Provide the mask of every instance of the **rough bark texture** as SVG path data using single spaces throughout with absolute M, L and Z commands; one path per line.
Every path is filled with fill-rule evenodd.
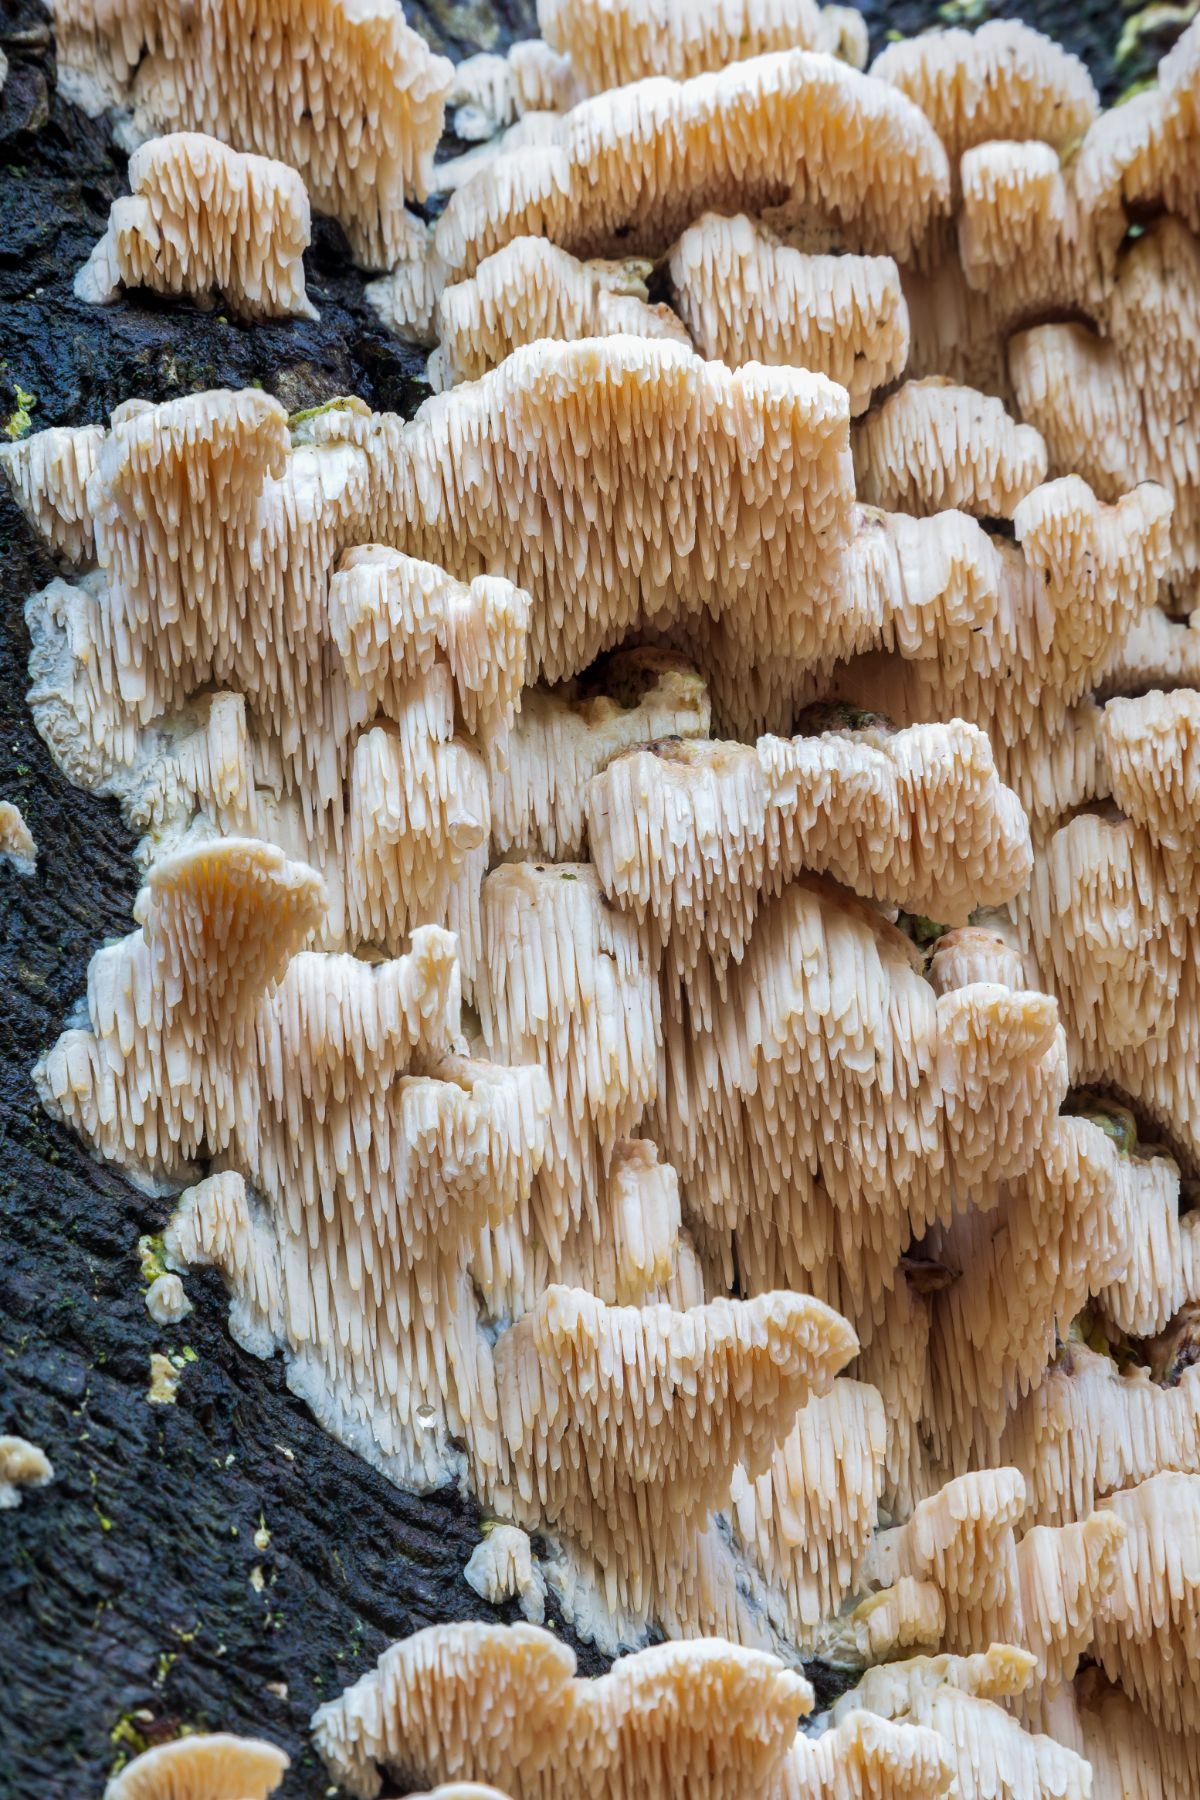
M 28 645 L 20 604 L 54 573 L 5 492 L 0 499 L 0 798 L 18 802 L 39 844 L 38 871 L 30 880 L 0 863 L 0 1430 L 27 1435 L 51 1455 L 57 1480 L 0 1518 L 0 1794 L 15 1800 L 89 1800 L 121 1757 L 186 1727 L 260 1731 L 290 1751 L 289 1800 L 324 1795 L 328 1779 L 306 1742 L 310 1711 L 365 1670 L 388 1641 L 433 1621 L 490 1615 L 461 1577 L 480 1530 L 477 1508 L 455 1492 L 417 1498 L 400 1493 L 327 1437 L 285 1387 L 281 1363 L 252 1360 L 227 1337 L 224 1296 L 215 1278 L 188 1277 L 195 1312 L 177 1328 L 156 1328 L 144 1310 L 136 1239 L 162 1225 L 166 1210 L 94 1163 L 41 1113 L 28 1072 L 83 993 L 88 960 L 100 942 L 130 929 L 132 842 L 113 805 L 69 788 L 36 735 L 23 701 Z M 0 6 L 0 40 L 11 66 L 0 109 L 0 432 L 103 420 L 118 401 L 260 382 L 294 410 L 352 390 L 376 406 L 411 412 L 424 396 L 423 357 L 390 338 L 367 309 L 338 228 L 321 221 L 306 269 L 320 321 L 244 327 L 188 306 L 133 296 L 106 310 L 80 305 L 70 287 L 126 178 L 106 124 L 89 120 L 57 97 L 49 23 L 37 0 Z M 436 46 L 456 56 L 534 31 L 531 0 L 432 2 L 407 12 Z M 1042 25 L 1086 56 L 1110 96 L 1143 71 L 1136 62 L 1113 66 L 1118 19 L 1108 4 L 1046 3 L 998 8 Z M 150 1353 L 191 1351 L 174 1407 L 146 1404 Z M 925 0 L 865 10 L 882 25 L 909 33 L 934 19 Z M 837 1688 L 837 1672 L 812 1668 L 825 1697 Z M 940 10 L 974 18 L 974 5 Z

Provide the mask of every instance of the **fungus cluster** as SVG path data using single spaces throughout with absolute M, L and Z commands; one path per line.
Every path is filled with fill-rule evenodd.
M 1113 1800 L 1200 1792 L 1200 1210 L 1200 664 L 1197 605 L 1200 23 L 1186 31 L 1145 95 L 1103 114 L 1083 65 L 1021 24 L 931 33 L 865 61 L 856 16 L 799 0 L 542 0 L 541 39 L 458 71 L 429 58 L 393 8 L 205 0 L 192 13 L 57 3 L 62 61 L 145 129 L 206 131 L 145 146 L 93 267 L 270 311 L 300 306 L 303 196 L 343 219 L 387 322 L 430 348 L 433 397 L 407 422 L 348 398 L 294 417 L 258 389 L 121 405 L 107 424 L 55 428 L 0 450 L 15 497 L 63 569 L 27 606 L 36 723 L 72 780 L 117 795 L 141 836 L 135 930 L 93 958 L 85 1011 L 34 1070 L 43 1103 L 106 1159 L 175 1192 L 153 1316 L 181 1317 L 177 1273 L 204 1263 L 224 1275 L 237 1342 L 286 1359 L 289 1381 L 327 1427 L 398 1483 L 464 1482 L 490 1517 L 464 1578 L 488 1602 L 519 1601 L 524 1627 L 435 1626 L 400 1643 L 313 1723 L 333 1776 L 367 1797 L 394 1780 L 450 1797 Z M 432 227 L 402 211 L 428 185 L 446 95 L 481 138 Z M 617 1661 L 593 1680 L 542 1625 L 548 1600 Z M 856 1684 L 813 1729 L 802 1656 L 843 1664 Z
M 405 210 L 406 198 L 422 199 L 428 190 L 453 68 L 408 27 L 394 0 L 152 0 L 55 0 L 53 12 L 61 78 L 66 93 L 93 114 L 118 108 L 130 147 L 163 132 L 207 133 L 234 150 L 280 160 L 298 171 L 316 207 L 338 219 L 364 266 L 384 267 L 411 242 L 415 221 Z

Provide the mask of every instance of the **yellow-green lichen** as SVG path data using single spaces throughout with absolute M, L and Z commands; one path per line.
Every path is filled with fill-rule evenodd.
M 13 389 L 16 405 L 6 421 L 5 430 L 7 437 L 11 440 L 19 439 L 28 433 L 32 426 L 32 413 L 38 403 L 36 395 L 32 392 L 26 390 L 18 383 L 14 383 Z

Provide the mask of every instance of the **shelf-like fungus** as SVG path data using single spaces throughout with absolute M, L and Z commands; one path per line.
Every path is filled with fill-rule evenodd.
M 179 129 L 212 135 L 235 150 L 277 159 L 298 171 L 315 205 L 340 220 L 359 260 L 367 267 L 384 267 L 412 246 L 417 222 L 403 209 L 406 197 L 421 199 L 428 190 L 453 68 L 445 59 L 432 56 L 421 37 L 408 28 L 396 0 L 317 0 L 316 5 L 287 0 L 204 0 L 199 8 L 154 0 L 57 0 L 53 16 L 65 91 L 93 114 L 119 107 L 134 142 Z
M 663 1800 L 681 1790 L 702 1799 L 771 1791 L 801 1719 L 812 1707 L 812 1691 L 803 1677 L 786 1670 L 772 1657 L 721 1642 L 665 1644 L 623 1659 L 599 1680 L 574 1677 L 574 1655 L 550 1633 L 530 1627 L 499 1628 L 470 1625 L 434 1627 L 392 1647 L 369 1674 L 314 1717 L 315 1739 L 335 1778 L 365 1800 L 379 1793 L 386 1770 L 411 1771 L 428 1780 L 463 1777 L 497 1782 L 518 1800 L 565 1800 L 581 1791 L 607 1794 L 614 1800 Z
M 1200 1149 L 1200 1065 L 1185 1047 L 1196 1040 L 1200 990 L 1197 956 L 1200 897 L 1197 881 L 1196 746 L 1200 739 L 1200 697 L 1191 689 L 1111 701 L 1102 714 L 1101 739 L 1115 806 L 1109 813 L 1088 810 L 1059 827 L 1037 863 L 1029 899 L 1029 940 L 1047 986 L 1060 997 L 1076 1081 L 1108 1083 L 1126 1093 L 1193 1160 Z
M 323 1424 L 397 1484 L 462 1483 L 486 1521 L 461 1577 L 480 1602 L 562 1622 L 615 1662 L 591 1680 L 550 1630 L 439 1624 L 399 1643 L 313 1721 L 331 1776 L 365 1797 L 394 1782 L 453 1800 L 1186 1800 L 1200 1792 L 1200 749 L 1197 506 L 1200 22 L 1185 31 L 1148 91 L 1105 115 L 1078 60 L 1012 21 L 894 43 L 863 76 L 858 15 L 800 0 L 542 0 L 542 38 L 451 72 L 376 0 L 200 0 L 192 13 L 57 0 L 66 83 L 169 137 L 138 152 L 93 272 L 168 292 L 214 290 L 251 315 L 303 307 L 304 186 L 382 277 L 367 294 L 391 328 L 430 347 L 433 396 L 407 421 L 348 396 L 291 416 L 259 387 L 118 405 L 108 425 L 58 426 L 0 449 L 12 493 L 63 573 L 27 602 L 34 719 L 71 779 L 116 797 L 140 839 L 135 930 L 93 957 L 85 1006 L 34 1070 L 42 1101 L 95 1151 L 171 1200 L 146 1306 L 160 1325 L 181 1318 L 189 1267 L 218 1270 L 238 1344 L 271 1356 Z M 278 1753 L 192 1737 L 128 1765 L 109 1800 L 259 1799 L 282 1771 Z M 447 93 L 465 136 L 513 129 L 443 174 L 452 196 L 429 226 L 403 211 L 427 187 Z M 857 1683 L 802 1735 L 814 1699 L 798 1660 L 832 1661 Z M 184 1397 L 183 1360 L 155 1351 L 156 1404 Z
M 1200 310 L 1200 244 L 1179 218 L 1156 220 L 1125 252 L 1104 313 L 1102 335 L 1079 324 L 1041 324 L 1012 339 L 1008 361 L 1021 414 L 1043 433 L 1056 471 L 1078 469 L 1103 498 L 1111 498 L 1145 480 L 1159 481 L 1174 497 L 1169 581 L 1181 607 L 1189 611 L 1200 597 L 1200 481 L 1193 449 L 1200 427 L 1200 366 L 1196 351 Z
M 28 1440 L 19 1436 L 0 1436 L 0 1510 L 10 1510 L 21 1506 L 24 1490 L 44 1487 L 54 1479 L 54 1470 L 44 1451 Z
M 20 874 L 31 875 L 36 868 L 37 848 L 33 835 L 19 807 L 14 802 L 0 801 L 0 858 L 8 861 Z
M 687 328 L 668 306 L 648 304 L 645 280 L 651 265 L 633 260 L 583 263 L 540 238 L 517 238 L 480 264 L 472 277 L 443 290 L 431 326 L 439 347 L 431 371 L 439 387 L 475 378 L 499 364 L 515 347 L 547 338 L 566 340 L 603 337 L 611 334 L 689 342 Z M 391 322 L 386 302 L 379 307 L 385 322 Z M 380 283 L 381 298 L 390 290 Z
M 484 52 L 459 65 L 449 100 L 459 137 L 485 138 L 518 117 L 543 110 L 565 111 L 581 99 L 658 75 L 682 79 L 771 52 L 802 48 L 836 54 L 860 70 L 867 58 L 867 27 L 860 13 L 845 5 L 818 6 L 815 0 L 701 0 L 689 7 L 656 4 L 653 0 L 539 0 L 537 15 L 543 37 L 516 43 L 505 58 Z
M 1200 1584 L 1200 1476 L 1166 1471 L 1141 1484 L 1113 1495 L 1103 1506 L 1126 1528 L 1122 1546 L 1118 1551 L 1118 1582 L 1101 1616 L 1096 1642 L 1097 1660 L 1155 1722 L 1170 1731 L 1194 1733 L 1200 1709 L 1197 1670 L 1200 1665 L 1198 1588 Z
M 291 1761 L 283 1751 L 267 1741 L 222 1734 L 191 1734 L 143 1751 L 114 1775 L 105 1789 L 104 1800 L 267 1800 L 283 1779 Z
M 661 255 L 703 212 L 775 208 L 802 225 L 837 229 L 857 251 L 906 259 L 947 207 L 950 176 L 944 150 L 925 116 L 897 88 L 868 78 L 827 56 L 797 50 L 774 52 L 678 82 L 659 75 L 582 101 L 530 144 L 502 150 L 454 192 L 425 252 L 414 259 L 430 268 L 413 274 L 410 326 L 418 323 L 417 295 L 427 295 L 430 270 L 436 290 L 472 275 L 484 259 L 519 237 L 538 234 L 578 256 Z M 393 287 L 396 317 L 404 317 L 399 288 Z
M 75 280 L 78 297 L 94 303 L 110 303 L 122 289 L 145 288 L 164 295 L 189 295 L 204 303 L 221 297 L 233 313 L 249 319 L 292 316 L 317 317 L 305 293 L 303 255 L 310 238 L 309 199 L 297 171 L 279 162 L 230 150 L 212 137 L 182 132 L 151 140 L 135 151 L 129 162 L 130 195 L 113 202 L 107 230 Z
M 966 1800 L 982 1800 L 991 1795 L 1024 1800 L 1091 1800 L 1091 1772 L 1084 1758 L 1045 1735 L 1027 1730 L 1003 1703 L 1019 1702 L 1034 1676 L 1034 1656 L 1003 1644 L 992 1644 L 987 1651 L 963 1657 L 947 1655 L 886 1664 L 868 1671 L 858 1685 L 836 1702 L 831 1714 L 837 1723 L 859 1708 L 897 1722 L 935 1732 L 944 1744 L 958 1793 Z
M 937 378 L 906 382 L 855 428 L 853 440 L 857 494 L 864 502 L 892 511 L 924 516 L 947 510 L 960 510 L 985 519 L 1010 519 L 1017 505 L 1046 478 L 1047 449 L 1036 429 L 1011 420 L 998 400 Z
M 918 105 L 935 126 L 953 164 L 972 146 L 1000 139 L 1037 140 L 1064 151 L 1088 130 L 1097 113 L 1097 94 L 1084 64 L 1040 33 L 1014 20 L 990 22 L 974 32 L 955 30 L 922 34 L 888 46 L 872 63 L 871 75 L 894 84 Z
M 852 415 L 864 412 L 875 389 L 889 385 L 904 369 L 909 347 L 908 316 L 896 264 L 889 256 L 816 255 L 793 248 L 744 214 L 730 217 L 708 212 L 685 231 L 670 253 L 669 270 L 676 307 L 699 352 L 734 366 L 750 361 L 803 367 L 821 372 L 847 389 Z

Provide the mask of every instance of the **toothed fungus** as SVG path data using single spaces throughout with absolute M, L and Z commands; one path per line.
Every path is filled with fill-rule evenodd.
M 545 39 L 556 52 L 568 56 L 584 92 L 594 94 L 647 77 L 665 75 L 681 79 L 771 51 L 795 48 L 825 50 L 833 48 L 832 34 L 814 0 L 699 0 L 692 7 L 652 5 L 645 0 L 538 0 L 538 22 Z
M 890 257 L 806 254 L 778 240 L 769 230 L 743 215 L 730 218 L 708 212 L 683 234 L 670 254 L 669 271 L 678 311 L 699 351 L 734 366 L 750 361 L 798 366 L 821 372 L 848 390 L 852 415 L 865 411 L 874 389 L 885 386 L 902 372 L 908 355 L 908 316 L 897 267 Z
M 655 0 L 539 0 L 538 21 L 544 37 L 515 44 L 505 58 L 484 53 L 459 64 L 450 100 L 459 137 L 487 137 L 514 118 L 542 109 L 563 111 L 586 97 L 656 75 L 683 79 L 765 53 L 796 48 L 832 52 L 861 70 L 867 58 L 867 33 L 864 19 L 849 6 L 831 5 L 820 9 L 815 0 L 700 0 L 688 7 L 658 4 Z
M 839 230 L 857 251 L 905 259 L 949 202 L 949 172 L 944 150 L 924 115 L 895 88 L 861 75 L 828 56 L 796 50 L 761 56 L 679 82 L 660 75 L 585 99 L 530 145 L 501 151 L 454 192 L 433 233 L 431 267 L 438 287 L 471 276 L 483 260 L 520 236 L 540 235 L 578 256 L 659 256 L 704 211 L 784 207 L 790 217 Z M 412 317 L 415 321 L 426 278 L 414 278 Z
M 130 195 L 114 201 L 107 230 L 76 278 L 75 291 L 84 301 L 106 303 L 116 299 L 121 289 L 145 288 L 165 295 L 186 294 L 203 301 L 219 296 L 233 313 L 247 319 L 318 315 L 306 296 L 302 255 L 310 239 L 309 199 L 299 175 L 283 163 L 231 151 L 215 139 L 181 131 L 149 142 L 135 151 L 129 162 Z
M 534 1627 L 435 1626 L 398 1645 L 313 1722 L 332 1776 L 360 1795 L 425 1783 L 443 1800 L 929 1800 L 1179 1800 L 1197 1790 L 1200 1557 L 1200 612 L 1196 612 L 1200 20 L 1183 34 L 1151 90 L 1103 117 L 1077 60 L 1010 21 L 893 45 L 865 77 L 825 52 L 862 36 L 856 16 L 794 0 L 543 0 L 543 39 L 463 67 L 453 89 L 463 132 L 524 115 L 508 137 L 457 162 L 435 225 L 403 212 L 427 182 L 451 74 L 380 0 L 167 0 L 57 0 L 65 84 L 173 136 L 139 150 L 95 268 L 261 312 L 302 307 L 307 201 L 343 220 L 390 324 L 431 347 L 432 398 L 407 422 L 348 396 L 294 415 L 259 389 L 119 405 L 107 426 L 55 427 L 0 449 L 16 502 L 65 569 L 27 604 L 35 721 L 73 780 L 117 797 L 140 840 L 135 930 L 93 957 L 85 1007 L 34 1070 L 47 1109 L 137 1179 L 177 1190 L 146 1305 L 160 1324 L 182 1317 L 185 1270 L 218 1270 L 239 1344 L 272 1355 L 321 1423 L 398 1484 L 462 1483 L 487 1523 L 462 1577 L 483 1601 L 561 1620 L 615 1663 L 586 1681 L 563 1643 Z M 283 1769 L 269 1749 L 250 1774 L 191 1738 L 129 1765 L 109 1800 L 257 1800 Z M 808 1736 L 798 1657 L 827 1658 L 862 1677 Z M 148 1400 L 187 1395 L 160 1349 Z
M 78 428 L 54 427 L 3 447 L 5 472 L 18 505 L 51 549 L 70 563 L 79 563 L 94 556 L 94 527 L 86 490 L 105 433 L 99 425 Z
M 1200 1476 L 1165 1471 L 1133 1488 L 1115 1494 L 1102 1505 L 1126 1528 L 1118 1557 L 1119 1579 L 1108 1606 L 1103 1610 L 1096 1636 L 1097 1659 L 1112 1679 L 1120 1683 L 1154 1721 L 1167 1729 L 1194 1733 L 1200 1709 L 1197 1675 L 1200 1662 L 1198 1589 L 1200 1585 Z
M 688 344 L 688 332 L 669 307 L 648 305 L 644 276 L 650 267 L 635 263 L 583 263 L 541 239 L 522 236 L 482 262 L 471 278 L 445 288 L 438 302 L 433 327 L 439 347 L 433 364 L 437 385 L 448 387 L 456 381 L 475 379 L 499 363 L 516 347 L 545 337 L 566 340 L 603 337 L 612 333 L 647 338 L 659 337 Z
M 34 838 L 19 808 L 12 802 L 0 801 L 0 857 L 8 860 L 22 874 L 32 874 L 36 868 L 37 848 Z
M 1098 110 L 1095 90 L 1084 63 L 1038 32 L 1015 20 L 996 20 L 971 33 L 961 30 L 936 31 L 890 45 L 872 63 L 871 76 L 892 83 L 913 100 L 933 123 L 954 167 L 964 152 L 979 144 L 1005 139 L 1045 141 L 1061 152 L 1089 128 Z
M 532 1547 L 528 1534 L 516 1527 L 493 1522 L 485 1527 L 486 1535 L 473 1552 L 464 1569 L 464 1579 L 475 1592 L 494 1605 L 515 1596 L 519 1601 L 522 1613 L 531 1624 L 541 1625 L 544 1619 L 546 1587 L 545 1578 L 533 1559 Z
M 1200 740 L 1200 695 L 1191 689 L 1111 701 L 1102 714 L 1101 736 L 1119 814 L 1083 813 L 1060 827 L 1037 862 L 1029 903 L 1029 943 L 1045 982 L 1060 998 L 1075 1080 L 1119 1087 L 1194 1160 L 1200 1152 L 1200 1063 L 1190 1050 L 1200 1028 L 1200 962 L 1197 955 L 1200 910 L 1195 799 L 1197 771 L 1195 744 Z
M 160 1325 L 177 1323 L 193 1309 L 185 1293 L 179 1275 L 165 1272 L 153 1281 L 145 1296 L 146 1309 L 152 1319 Z
M 1036 430 L 1011 420 L 997 400 L 937 378 L 906 382 L 855 428 L 853 442 L 857 493 L 861 501 L 890 510 L 923 516 L 943 510 L 960 510 L 982 518 L 1010 518 L 1019 502 L 1046 478 L 1047 450 Z
M 197 7 L 178 0 L 55 0 L 55 32 L 64 90 L 94 115 L 112 106 L 127 110 L 136 139 L 179 129 L 215 136 L 234 150 L 278 159 L 299 171 L 314 205 L 341 222 L 357 258 L 369 267 L 386 267 L 414 243 L 415 223 L 404 211 L 405 197 L 423 198 L 431 184 L 433 159 L 453 72 L 449 61 L 431 54 L 394 0 L 201 0 Z
M 108 1782 L 103 1800 L 265 1800 L 281 1783 L 291 1761 L 286 1754 L 269 1742 L 224 1734 L 193 1734 L 150 1748 L 134 1758 Z
M 1056 471 L 1078 470 L 1102 498 L 1109 499 L 1145 480 L 1158 481 L 1174 498 L 1168 580 L 1184 608 L 1200 602 L 1200 477 L 1192 451 L 1200 427 L 1200 243 L 1178 219 L 1168 217 L 1156 221 L 1125 251 L 1104 315 L 1102 336 L 1080 324 L 1041 324 L 1011 340 L 1008 353 L 1014 389 L 1022 414 L 1043 433 Z
M 1034 1657 L 1010 1646 L 994 1643 L 987 1651 L 964 1657 L 945 1655 L 889 1664 L 868 1671 L 858 1685 L 835 1703 L 831 1715 L 837 1724 L 860 1707 L 887 1719 L 935 1731 L 946 1748 L 957 1792 L 964 1800 L 986 1800 L 999 1795 L 1008 1800 L 1091 1800 L 1091 1770 L 1083 1757 L 1044 1736 L 1026 1730 L 1002 1703 L 1022 1696 L 1034 1673 Z
M 24 1490 L 44 1487 L 54 1480 L 54 1470 L 49 1460 L 39 1447 L 21 1436 L 0 1436 L 0 1510 L 11 1510 L 20 1507 Z
M 765 1655 L 720 1642 L 666 1644 L 623 1658 L 603 1678 L 575 1678 L 573 1654 L 549 1633 L 532 1628 L 467 1625 L 433 1627 L 391 1647 L 372 1672 L 314 1716 L 314 1738 L 334 1777 L 366 1800 L 379 1793 L 385 1772 L 411 1772 L 426 1780 L 466 1778 L 498 1783 L 517 1800 L 566 1800 L 583 1790 L 619 1800 L 658 1800 L 685 1791 L 699 1800 L 729 1800 L 764 1788 L 785 1758 L 799 1719 L 813 1704 L 808 1682 Z

